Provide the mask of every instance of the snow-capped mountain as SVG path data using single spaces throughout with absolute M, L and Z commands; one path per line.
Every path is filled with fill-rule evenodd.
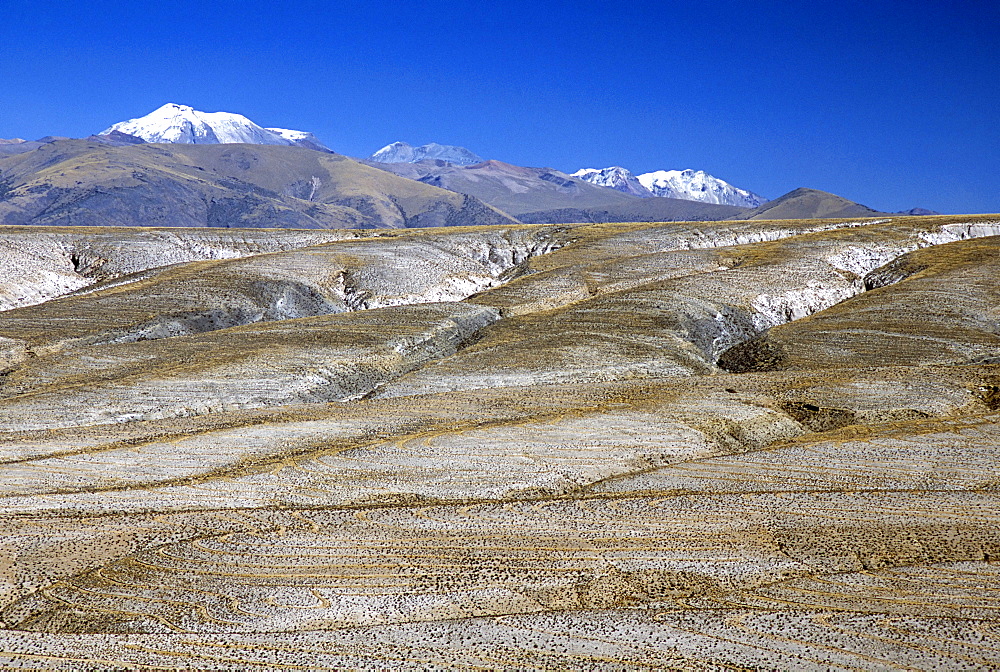
M 147 142 L 157 143 L 212 144 L 244 143 L 270 145 L 295 145 L 311 134 L 283 129 L 265 129 L 239 114 L 223 112 L 208 113 L 195 110 L 190 106 L 168 103 L 148 115 L 115 124 L 103 131 L 102 135 L 117 131 L 141 138 Z
M 767 202 L 765 198 L 746 190 L 738 188 L 703 171 L 683 170 L 657 171 L 636 176 L 626 169 L 619 166 L 614 166 L 609 168 L 597 169 L 588 168 L 579 170 L 571 175 L 597 185 L 640 196 L 653 196 L 753 208 Z
M 597 185 L 611 188 L 620 191 L 642 197 L 651 197 L 653 194 L 639 182 L 637 178 L 628 170 L 619 166 L 614 166 L 609 168 L 599 169 L 587 168 L 576 171 L 572 176 Z
M 332 153 L 332 151 L 317 139 L 313 133 L 288 129 L 276 128 L 267 128 L 266 130 L 271 132 L 289 141 L 293 144 L 315 150 L 328 152 Z
M 663 170 L 642 174 L 637 177 L 638 181 L 655 196 L 683 199 L 708 203 L 731 205 L 743 207 L 755 208 L 768 200 L 748 190 L 741 189 L 704 172 L 687 169 L 685 170 Z
M 416 147 L 404 142 L 395 142 L 377 151 L 370 156 L 368 160 L 384 163 L 414 163 L 427 159 L 437 159 L 461 166 L 481 163 L 483 159 L 469 150 L 462 147 L 431 143 Z
M 290 129 L 276 128 L 266 128 L 265 130 L 269 131 L 291 142 L 301 141 L 307 139 L 315 139 L 315 137 L 312 133 Z

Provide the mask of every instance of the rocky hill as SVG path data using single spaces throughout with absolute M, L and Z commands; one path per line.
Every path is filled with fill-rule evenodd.
M 737 219 L 783 219 L 875 217 L 885 214 L 831 193 L 805 188 L 798 188 L 782 196 L 744 213 Z

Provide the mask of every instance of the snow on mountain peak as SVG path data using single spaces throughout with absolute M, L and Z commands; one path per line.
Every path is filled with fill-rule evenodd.
M 169 103 L 145 116 L 117 123 L 103 131 L 102 135 L 117 131 L 141 138 L 147 142 L 155 143 L 222 144 L 242 143 L 272 145 L 290 145 L 299 144 L 296 140 L 260 126 L 239 114 L 223 112 L 202 112 L 186 105 Z
M 675 198 L 710 203 L 722 204 L 753 208 L 762 204 L 768 200 L 747 190 L 736 187 L 703 171 L 686 170 L 661 170 L 639 175 L 637 179 L 647 189 L 656 196 Z
M 302 140 L 311 137 L 315 137 L 312 133 L 301 131 L 279 128 L 266 128 L 265 130 L 271 131 L 273 133 L 291 141 Z
M 571 175 L 594 184 L 641 196 L 653 196 L 754 208 L 768 200 L 747 190 L 735 187 L 702 171 L 687 170 L 661 170 L 636 176 L 626 169 L 617 165 L 602 169 L 584 168 Z
M 264 129 L 296 145 L 311 149 L 332 153 L 332 151 L 317 139 L 314 133 L 289 129 L 277 128 L 269 128 Z
M 435 143 L 429 143 L 418 147 L 414 147 L 408 143 L 397 141 L 382 148 L 371 155 L 368 160 L 384 163 L 414 163 L 427 159 L 434 159 L 446 161 L 461 166 L 481 163 L 483 159 L 466 148 Z
M 642 197 L 648 197 L 652 196 L 649 190 L 643 186 L 631 172 L 621 166 L 613 166 L 608 168 L 600 169 L 587 168 L 576 171 L 572 176 L 597 185 L 607 187 Z

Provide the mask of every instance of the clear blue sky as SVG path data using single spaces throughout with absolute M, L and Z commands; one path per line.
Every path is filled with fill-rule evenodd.
M 890 212 L 918 206 L 949 212 L 1000 212 L 1000 2 L 973 0 L 958 3 L 921 1 L 653 2 L 440 0 L 436 2 L 312 1 L 285 3 L 94 0 L 90 2 L 5 2 L 0 28 L 0 137 L 83 136 L 171 102 L 244 114 L 260 124 L 312 131 L 337 152 L 361 157 L 394 140 L 461 144 L 488 158 L 565 170 L 622 165 L 636 172 L 689 167 L 702 170 L 772 198 L 800 186 L 823 189 Z

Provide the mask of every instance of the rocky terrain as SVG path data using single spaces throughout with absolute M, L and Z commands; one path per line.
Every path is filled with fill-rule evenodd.
M 980 215 L 663 223 L 612 223 L 355 230 L 296 230 L 5 226 L 0 235 L 0 666 L 24 669 L 991 669 L 1000 665 L 1000 501 L 996 463 L 1000 437 L 999 216 Z M 79 154 L 116 176 L 113 146 Z

